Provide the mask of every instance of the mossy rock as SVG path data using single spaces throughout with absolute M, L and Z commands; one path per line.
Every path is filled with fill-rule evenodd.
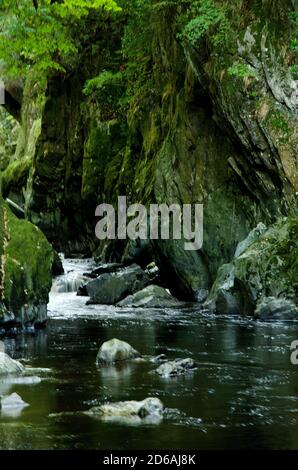
M 205 306 L 220 313 L 225 313 L 218 308 L 219 300 L 223 293 L 232 295 L 238 307 L 238 313 L 251 315 L 255 314 L 256 307 L 266 298 L 288 299 L 297 305 L 298 289 L 298 216 L 294 216 L 281 219 L 260 235 L 258 239 L 249 244 L 245 250 L 229 264 L 222 266 L 220 269 Z
M 41 323 L 45 321 L 46 317 L 46 306 L 48 302 L 48 296 L 52 283 L 52 269 L 54 258 L 54 251 L 44 235 L 36 226 L 25 220 L 18 219 L 3 202 L 1 198 L 2 212 L 3 248 L 3 255 L 1 259 L 1 302 L 3 306 L 3 314 L 0 314 L 0 323 L 5 321 L 8 312 L 12 313 L 16 323 L 26 324 Z
M 21 195 L 22 194 L 22 190 L 26 185 L 32 163 L 32 158 L 25 158 L 21 160 L 16 160 L 10 163 L 1 176 L 2 184 L 2 193 L 4 197 L 8 197 L 11 192 Z
M 241 281 L 244 285 L 249 285 L 254 299 L 258 299 L 263 296 L 284 296 L 293 298 L 297 298 L 298 292 L 298 217 L 283 218 L 270 228 L 240 256 L 235 261 L 235 277 Z

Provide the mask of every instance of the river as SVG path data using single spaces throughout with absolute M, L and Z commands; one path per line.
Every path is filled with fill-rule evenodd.
M 76 296 L 76 292 L 59 292 L 57 285 L 66 285 L 65 291 L 75 289 L 82 273 L 92 267 L 91 261 L 64 260 L 66 274 L 57 281 L 50 295 L 48 327 L 43 330 L 2 338 L 5 343 L 6 352 L 30 366 L 51 369 L 39 373 L 41 380 L 31 383 L 16 383 L 12 380 L 2 379 L 0 383 L 0 394 L 16 392 L 30 405 L 19 413 L 0 415 L 0 449 L 7 449 L 186 449 L 238 449 L 259 448 L 298 449 L 298 367 L 290 363 L 290 343 L 298 338 L 298 323 L 262 323 L 247 318 L 219 317 L 201 313 L 197 307 L 180 310 L 122 309 L 105 306 L 86 305 L 86 298 Z M 150 372 L 156 367 L 150 361 L 129 363 L 120 366 L 100 369 L 95 366 L 96 354 L 103 341 L 114 337 L 127 341 L 143 354 L 153 356 L 165 353 L 169 358 L 192 357 L 198 364 L 198 370 L 180 378 L 164 379 Z M 166 408 L 163 421 L 153 424 L 142 424 L 112 421 L 104 422 L 80 413 L 94 405 L 109 401 L 141 399 L 154 395 L 162 400 Z

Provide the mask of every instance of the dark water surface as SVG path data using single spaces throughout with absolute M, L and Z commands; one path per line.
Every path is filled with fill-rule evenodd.
M 123 310 L 102 306 L 85 306 L 86 298 L 79 298 L 73 293 L 52 293 L 49 307 L 50 319 L 46 330 L 5 339 L 6 352 L 32 366 L 52 369 L 40 372 L 41 382 L 32 385 L 10 383 L 7 379 L 0 381 L 0 394 L 16 392 L 31 405 L 18 414 L 0 416 L 0 449 L 184 449 L 261 448 L 298 449 L 298 367 L 290 364 L 290 343 L 298 338 L 298 323 L 272 324 L 240 319 L 222 318 L 201 314 L 197 309 L 177 310 Z M 192 357 L 200 364 L 197 371 L 184 377 L 163 379 L 149 372 L 156 366 L 149 362 L 128 364 L 99 370 L 94 363 L 101 342 L 114 337 L 127 341 L 142 353 L 153 356 L 164 353 L 170 358 Z M 109 401 L 143 399 L 149 396 L 159 397 L 167 408 L 161 424 L 130 424 L 123 422 L 104 422 L 76 412 L 84 411 L 94 405 Z

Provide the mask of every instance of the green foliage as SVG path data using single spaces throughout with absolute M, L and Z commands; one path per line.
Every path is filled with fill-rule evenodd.
M 128 88 L 127 93 L 130 97 L 137 97 L 140 91 L 142 95 L 146 94 L 143 89 L 144 86 L 150 87 L 152 83 L 152 72 L 150 66 L 152 55 L 152 40 L 154 24 L 152 20 L 153 0 L 132 0 L 127 10 L 128 16 L 128 21 L 125 30 L 122 45 L 122 52 L 126 61 L 125 76 Z
M 101 74 L 87 81 L 83 90 L 83 91 L 86 96 L 90 96 L 92 94 L 97 91 L 105 91 L 106 87 L 113 86 L 121 86 L 122 75 L 121 72 L 114 73 L 110 71 L 103 71 Z
M 42 75 L 50 71 L 58 71 L 64 73 L 70 60 L 74 57 L 77 51 L 76 42 L 71 33 L 71 27 L 83 17 L 102 8 L 115 12 L 120 10 L 115 0 L 67 0 L 51 4 L 51 0 L 38 0 L 38 8 L 34 9 L 33 0 L 2 0 L 0 7 L 0 63 L 6 77 L 17 77 L 25 75 L 29 69 L 33 68 Z
M 213 0 L 200 0 L 192 2 L 190 12 L 192 18 L 186 25 L 179 37 L 189 42 L 195 47 L 203 37 L 209 37 L 214 47 L 219 47 L 225 43 L 231 28 L 227 15 L 227 10 L 226 6 L 218 4 Z
M 294 65 L 290 66 L 289 71 L 290 69 L 290 72 L 294 78 L 298 78 L 298 65 Z
M 83 90 L 83 91 L 86 96 L 90 96 L 100 104 L 101 116 L 102 119 L 107 120 L 112 119 L 118 115 L 120 111 L 120 108 L 123 104 L 123 98 L 125 94 L 125 84 L 122 72 L 103 71 L 101 74 L 87 81 Z
M 10 159 L 15 152 L 17 141 L 19 129 L 19 125 L 17 121 L 7 112 L 3 106 L 0 106 L 0 170 L 4 170 L 8 164 Z
M 32 163 L 32 159 L 28 157 L 22 159 L 11 162 L 7 167 L 1 174 L 2 184 L 2 193 L 3 197 L 7 197 L 11 188 L 16 187 L 21 188 L 26 185 L 27 180 Z
M 233 77 L 240 79 L 255 77 L 256 75 L 255 71 L 247 64 L 243 62 L 237 62 L 232 66 L 228 68 L 228 74 Z
M 270 123 L 275 129 L 280 131 L 284 133 L 284 134 L 288 134 L 290 131 L 289 125 L 288 124 L 284 117 L 278 112 L 273 112 L 270 118 Z

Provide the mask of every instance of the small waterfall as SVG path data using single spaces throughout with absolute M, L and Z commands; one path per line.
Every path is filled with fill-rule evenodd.
M 72 273 L 61 276 L 54 281 L 51 291 L 53 293 L 62 293 L 75 292 L 86 282 L 87 278 L 84 276 L 77 274 L 71 276 L 70 274 L 74 274 Z
M 94 263 L 92 259 L 81 260 L 77 259 L 65 259 L 62 254 L 61 258 L 63 263 L 65 274 L 58 276 L 54 279 L 52 288 L 50 293 L 65 293 L 76 292 L 84 283 L 88 281 L 88 277 L 84 276 L 84 273 L 90 271 L 94 267 Z

